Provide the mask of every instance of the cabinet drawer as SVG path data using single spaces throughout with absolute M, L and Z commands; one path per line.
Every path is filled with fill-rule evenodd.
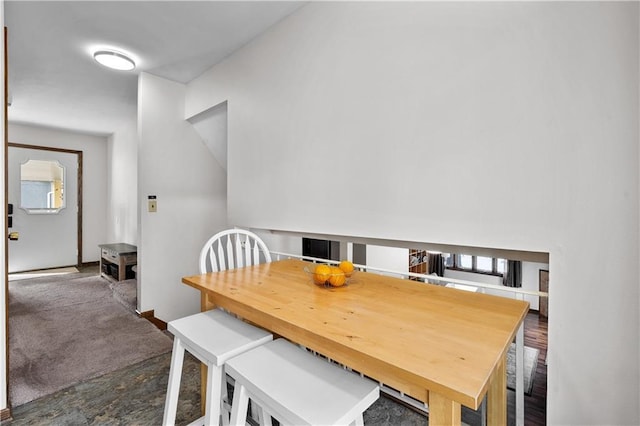
M 137 262 L 137 255 L 135 254 L 129 254 L 127 255 L 123 255 L 122 257 L 122 261 L 125 265 L 136 264 Z
M 118 258 L 117 254 L 114 253 L 109 250 L 103 249 L 102 250 L 102 257 L 108 260 L 117 262 Z

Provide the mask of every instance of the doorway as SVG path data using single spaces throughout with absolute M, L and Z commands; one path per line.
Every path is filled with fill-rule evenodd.
M 82 151 L 9 143 L 7 161 L 8 176 L 7 180 L 8 192 L 8 203 L 13 207 L 9 216 L 11 237 L 8 246 L 8 273 L 78 265 L 82 265 L 82 198 L 81 194 L 82 182 Z

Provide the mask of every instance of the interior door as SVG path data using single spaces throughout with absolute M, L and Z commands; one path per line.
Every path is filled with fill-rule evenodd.
M 14 206 L 9 233 L 17 233 L 17 239 L 10 238 L 8 251 L 9 257 L 8 273 L 74 265 L 78 264 L 78 154 L 74 152 L 10 145 L 8 151 L 8 202 Z M 57 177 L 47 184 L 46 177 L 38 177 L 38 172 L 31 172 L 32 167 L 44 169 L 47 165 L 62 177 L 62 184 Z M 28 176 L 27 173 L 37 176 Z

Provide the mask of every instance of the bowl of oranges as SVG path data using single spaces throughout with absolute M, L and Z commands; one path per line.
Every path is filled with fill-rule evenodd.
M 320 287 L 333 288 L 342 287 L 348 285 L 356 272 L 354 265 L 349 261 L 343 260 L 338 265 L 320 264 L 313 264 L 305 266 L 304 271 L 310 276 L 312 283 Z

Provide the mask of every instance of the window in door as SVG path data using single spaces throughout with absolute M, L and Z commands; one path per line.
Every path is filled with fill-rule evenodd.
M 31 159 L 20 165 L 20 207 L 30 213 L 58 213 L 60 209 L 65 208 L 64 185 L 64 168 L 56 161 L 33 160 Z

